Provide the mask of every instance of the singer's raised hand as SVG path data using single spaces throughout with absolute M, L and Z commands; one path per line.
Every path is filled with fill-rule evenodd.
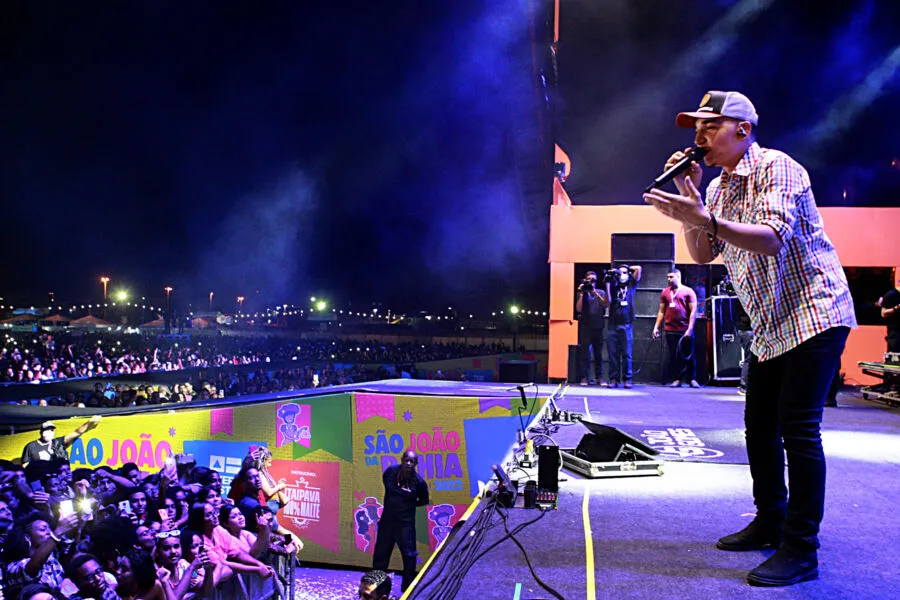
M 691 177 L 684 178 L 685 195 L 674 194 L 657 189 L 653 189 L 643 195 L 645 202 L 652 205 L 659 211 L 669 217 L 692 227 L 704 227 L 710 220 L 709 214 L 704 205 L 701 197 Z
M 684 181 L 690 176 L 695 188 L 699 188 L 702 180 L 702 168 L 695 160 L 685 171 L 674 178 L 674 182 L 677 188 L 682 195 L 689 195 Z M 685 157 L 688 152 L 693 148 L 689 146 L 682 151 L 678 151 L 672 154 L 667 161 L 664 170 L 666 171 L 672 167 Z

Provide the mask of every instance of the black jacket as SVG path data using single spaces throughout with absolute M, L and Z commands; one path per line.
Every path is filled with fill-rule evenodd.
M 393 522 L 410 524 L 415 522 L 415 508 L 429 504 L 429 492 L 427 483 L 417 472 L 413 471 L 412 479 L 401 486 L 399 479 L 401 465 L 394 465 L 387 468 L 383 474 L 385 493 L 383 502 L 384 508 L 382 513 L 381 520 L 388 520 Z

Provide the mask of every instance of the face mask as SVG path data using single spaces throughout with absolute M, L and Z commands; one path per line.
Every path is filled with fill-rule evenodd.
M 628 280 L 629 276 L 626 274 L 620 274 L 619 279 L 620 282 L 622 283 L 626 283 Z
M 46 430 L 41 433 L 41 437 L 44 442 L 49 442 L 53 440 L 55 436 L 55 434 L 54 430 L 50 429 Z

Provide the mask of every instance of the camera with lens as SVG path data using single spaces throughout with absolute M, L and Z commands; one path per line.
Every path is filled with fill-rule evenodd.
M 583 280 L 578 288 L 580 292 L 590 292 L 595 290 L 597 281 L 594 279 L 585 278 Z
M 614 268 L 607 270 L 604 274 L 604 278 L 605 282 L 613 286 L 619 285 L 621 283 L 619 279 L 621 273 L 620 269 L 624 268 L 630 277 L 630 269 L 628 265 L 620 265 L 620 268 Z

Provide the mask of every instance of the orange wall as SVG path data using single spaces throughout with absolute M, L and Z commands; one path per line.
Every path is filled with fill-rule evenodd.
M 868 385 L 880 383 L 880 379 L 863 374 L 858 365 L 858 361 L 879 362 L 883 361 L 883 355 L 886 350 L 886 328 L 881 326 L 863 326 L 851 331 L 842 358 L 842 370 L 846 375 L 847 384 L 857 384 Z
M 566 378 L 568 345 L 577 343 L 577 333 L 572 322 L 575 263 L 605 263 L 611 261 L 611 234 L 616 233 L 669 232 L 676 233 L 676 263 L 692 263 L 678 224 L 646 205 L 586 206 L 568 206 L 564 204 L 553 204 L 550 214 L 550 312 L 548 377 L 559 379 Z M 827 233 L 837 249 L 843 265 L 857 267 L 892 267 L 900 263 L 900 208 L 868 208 L 834 207 L 820 209 Z M 863 375 L 856 366 L 857 360 L 881 361 L 884 350 L 884 327 L 863 327 L 852 332 L 845 353 L 843 367 L 849 378 L 861 382 L 874 380 Z

